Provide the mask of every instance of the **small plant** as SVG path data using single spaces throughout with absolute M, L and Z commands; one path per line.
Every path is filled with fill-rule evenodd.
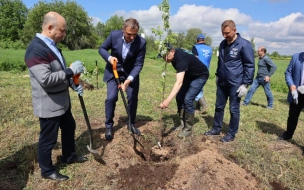
M 85 66 L 85 61 L 84 60 L 80 60 L 83 62 L 83 72 L 80 77 L 84 82 L 90 83 L 90 80 L 88 78 L 89 73 L 90 74 Z
M 163 0 L 163 2 L 159 5 L 158 6 L 159 10 L 163 12 L 162 13 L 163 27 L 158 26 L 157 29 L 152 28 L 152 32 L 156 37 L 157 40 L 155 42 L 158 47 L 158 50 L 161 56 L 162 57 L 166 55 L 168 50 L 166 45 L 165 44 L 165 43 L 169 43 L 168 31 L 170 27 L 169 19 L 170 17 L 169 10 L 170 12 L 170 7 L 169 0 Z M 162 93 L 162 101 L 164 100 L 165 80 L 167 65 L 167 61 L 164 65 L 163 70 L 161 75 L 162 79 L 161 83 L 162 89 L 160 90 Z M 163 35 L 166 34 L 167 36 L 167 37 L 164 41 L 163 39 Z

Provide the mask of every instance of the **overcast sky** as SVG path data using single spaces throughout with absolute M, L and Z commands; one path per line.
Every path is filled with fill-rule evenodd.
M 245 38 L 249 40 L 253 37 L 257 48 L 262 45 L 266 47 L 269 53 L 276 51 L 283 55 L 291 55 L 298 52 L 304 51 L 304 3 L 300 0 L 231 0 L 227 1 L 221 0 L 170 0 L 171 7 L 170 12 L 171 17 L 170 20 L 171 29 L 175 32 L 185 32 L 190 28 L 200 28 L 205 33 L 213 39 L 212 46 L 218 46 L 220 42 L 223 38 L 221 32 L 221 23 L 225 20 L 230 19 L 234 20 L 237 26 L 237 31 Z M 99 21 L 103 23 L 112 16 L 116 14 L 125 18 L 131 17 L 136 18 L 145 30 L 146 35 L 151 35 L 151 28 L 157 28 L 157 26 L 162 26 L 161 12 L 158 9 L 157 5 L 161 4 L 163 0 L 114 0 L 110 1 L 98 0 L 77 0 L 76 2 L 80 5 L 87 11 L 88 15 L 92 17 L 95 24 Z M 28 9 L 39 1 L 28 0 L 23 0 Z

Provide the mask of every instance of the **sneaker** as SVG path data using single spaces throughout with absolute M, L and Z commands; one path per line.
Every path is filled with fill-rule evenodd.
M 209 131 L 204 133 L 204 135 L 209 136 L 220 135 L 220 131 L 213 128 L 213 129 Z
M 267 109 L 273 109 L 273 107 L 267 106 Z
M 229 142 L 233 141 L 235 137 L 231 136 L 233 135 L 228 134 L 227 135 L 220 139 L 220 141 L 225 142 Z
M 242 103 L 241 106 L 248 106 L 248 104 Z

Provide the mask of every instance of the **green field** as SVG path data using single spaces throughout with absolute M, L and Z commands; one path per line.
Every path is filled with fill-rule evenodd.
M 88 71 L 92 74 L 96 67 L 96 60 L 98 65 L 98 70 L 100 74 L 102 73 L 105 65 L 105 62 L 99 54 L 97 50 L 88 49 L 86 50 L 63 51 L 67 64 L 72 62 L 76 60 L 80 60 L 84 62 L 86 67 Z M 27 69 L 24 63 L 24 58 L 25 50 L 16 50 L 0 49 L 0 71 L 24 71 Z M 287 93 L 288 89 L 284 81 L 285 81 L 284 77 L 284 73 L 288 64 L 289 64 L 289 60 L 273 60 L 278 67 L 277 71 L 271 79 L 271 86 L 274 91 L 282 92 Z M 212 59 L 210 69 L 210 79 L 214 79 L 215 75 L 214 75 L 217 63 L 217 58 L 215 55 Z M 157 54 L 153 52 L 147 52 L 146 58 L 153 58 L 157 56 Z M 256 60 L 257 65 L 257 59 Z
M 278 136 L 285 130 L 288 112 L 288 105 L 286 101 L 287 89 L 284 78 L 284 72 L 289 62 L 288 60 L 274 60 L 278 68 L 271 80 L 274 98 L 274 110 L 266 109 L 267 104 L 265 95 L 262 88 L 258 89 L 252 99 L 252 104 L 241 108 L 240 130 L 231 146 L 220 146 L 219 151 L 226 156 L 233 155 L 235 162 L 252 173 L 261 180 L 261 189 L 271 189 L 271 184 L 279 182 L 290 189 L 304 189 L 304 161 L 302 152 L 304 129 L 303 130 L 304 114 L 300 115 L 298 127 L 293 138 L 290 142 L 281 142 L 277 141 Z M 5 166 L 13 161 L 18 163 L 21 170 L 28 167 L 28 159 L 35 160 L 35 150 L 25 148 L 36 143 L 39 135 L 39 127 L 37 118 L 33 114 L 31 99 L 31 87 L 26 70 L 15 69 L 11 71 L 0 71 L 0 118 L 1 122 L 0 131 L 0 168 Z M 138 111 L 139 119 L 145 117 L 154 120 L 160 120 L 161 115 L 160 111 L 155 111 L 161 100 L 162 94 L 160 89 L 162 80 L 161 75 L 164 62 L 160 60 L 147 58 L 141 74 L 141 82 Z M 98 60 L 99 76 L 99 90 L 85 91 L 84 97 L 86 105 L 92 121 L 104 116 L 104 101 L 106 93 L 105 85 L 102 81 L 102 72 L 105 64 L 96 50 L 81 50 L 77 51 L 67 51 L 63 52 L 68 63 L 77 60 L 82 60 L 91 74 L 95 68 L 95 60 Z M 194 128 L 194 135 L 203 137 L 203 133 L 212 126 L 216 91 L 215 82 L 216 57 L 213 57 L 211 65 L 210 78 L 204 88 L 204 93 L 207 101 L 211 106 L 205 119 L 196 116 L 198 121 Z M 6 65 L 23 64 L 24 50 L 0 50 L 0 63 L 9 63 Z M 175 72 L 169 63 L 166 79 L 165 97 L 169 94 L 175 80 Z M 71 93 L 72 109 L 76 121 L 83 117 L 76 93 Z M 20 173 L 20 178 L 29 181 L 24 189 L 35 189 L 35 181 L 32 174 Z M 163 114 L 172 115 L 176 113 L 176 105 L 174 101 Z M 228 107 L 225 108 L 224 129 L 228 125 L 230 116 Z M 82 77 L 88 79 L 92 85 L 96 85 L 96 76 L 89 74 Z M 120 102 L 117 109 L 124 113 L 123 107 Z M 71 186 L 62 186 L 61 189 L 73 189 L 72 183 Z M 76 136 L 84 132 L 77 129 Z M 63 171 L 67 174 L 72 171 Z

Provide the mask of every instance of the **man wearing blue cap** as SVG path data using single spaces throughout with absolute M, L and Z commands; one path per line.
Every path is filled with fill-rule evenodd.
M 199 34 L 197 37 L 197 42 L 194 46 L 193 44 L 192 53 L 195 55 L 200 59 L 200 61 L 206 65 L 209 70 L 210 63 L 212 56 L 212 48 L 209 46 L 205 44 L 205 35 L 203 34 Z M 202 107 L 202 113 L 204 113 L 209 107 L 203 95 L 203 88 L 197 96 L 196 95 L 195 101 L 197 101 L 196 108 L 196 110 L 200 110 L 200 107 Z
M 159 107 L 163 109 L 167 108 L 175 96 L 176 100 L 179 116 L 181 120 L 181 125 L 175 129 L 177 130 L 182 130 L 178 135 L 181 139 L 191 135 L 194 122 L 194 113 L 195 111 L 193 103 L 196 96 L 201 90 L 207 81 L 209 77 L 209 72 L 207 66 L 205 65 L 190 52 L 182 49 L 175 49 L 169 44 L 167 44 L 168 51 L 166 55 L 163 56 L 163 59 L 167 62 L 171 62 L 173 67 L 176 71 L 176 81 L 169 95 L 166 99 L 162 101 Z

